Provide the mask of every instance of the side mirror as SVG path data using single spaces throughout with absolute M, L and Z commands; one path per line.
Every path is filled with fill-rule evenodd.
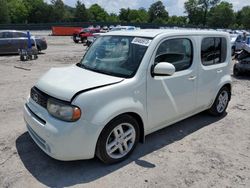
M 170 63 L 165 62 L 161 62 L 159 63 L 155 65 L 154 64 L 151 71 L 151 75 L 154 76 L 170 76 L 174 74 L 175 72 L 175 67 Z

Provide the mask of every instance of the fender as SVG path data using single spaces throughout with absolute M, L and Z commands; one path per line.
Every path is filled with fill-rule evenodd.
M 124 98 L 112 101 L 111 103 L 108 103 L 104 106 L 98 110 L 91 120 L 92 125 L 93 124 L 102 126 L 103 129 L 111 120 L 120 115 L 126 113 L 134 113 L 138 114 L 141 118 L 145 128 L 145 121 L 147 117 L 147 112 L 143 109 L 146 109 L 144 105 L 139 101 L 134 101 L 133 98 L 129 98 Z

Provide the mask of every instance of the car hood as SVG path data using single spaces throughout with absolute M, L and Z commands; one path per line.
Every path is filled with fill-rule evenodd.
M 40 90 L 53 97 L 63 100 L 67 101 L 71 101 L 71 100 L 76 93 L 81 92 L 87 91 L 98 88 L 113 84 L 118 83 L 124 80 L 124 78 L 115 77 L 95 72 L 81 68 L 75 65 L 74 66 L 59 68 L 52 68 L 39 79 L 35 86 Z

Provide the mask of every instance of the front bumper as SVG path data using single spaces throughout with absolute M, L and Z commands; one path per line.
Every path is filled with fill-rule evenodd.
M 61 121 L 54 118 L 47 112 L 47 110 L 36 103 L 30 98 L 28 102 L 24 106 L 24 119 L 27 126 L 28 131 L 30 135 L 37 145 L 47 154 L 53 158 L 65 161 L 72 160 L 89 159 L 95 157 L 95 148 L 100 131 L 101 131 L 99 127 L 89 123 L 81 119 L 73 123 Z

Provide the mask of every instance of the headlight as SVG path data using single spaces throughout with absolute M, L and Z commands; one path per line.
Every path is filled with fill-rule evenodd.
M 56 118 L 61 119 L 59 120 L 67 121 L 71 122 L 76 121 L 81 117 L 81 112 L 80 108 L 69 104 L 65 104 L 62 102 L 52 99 L 48 99 L 47 104 L 47 109 L 50 114 Z

